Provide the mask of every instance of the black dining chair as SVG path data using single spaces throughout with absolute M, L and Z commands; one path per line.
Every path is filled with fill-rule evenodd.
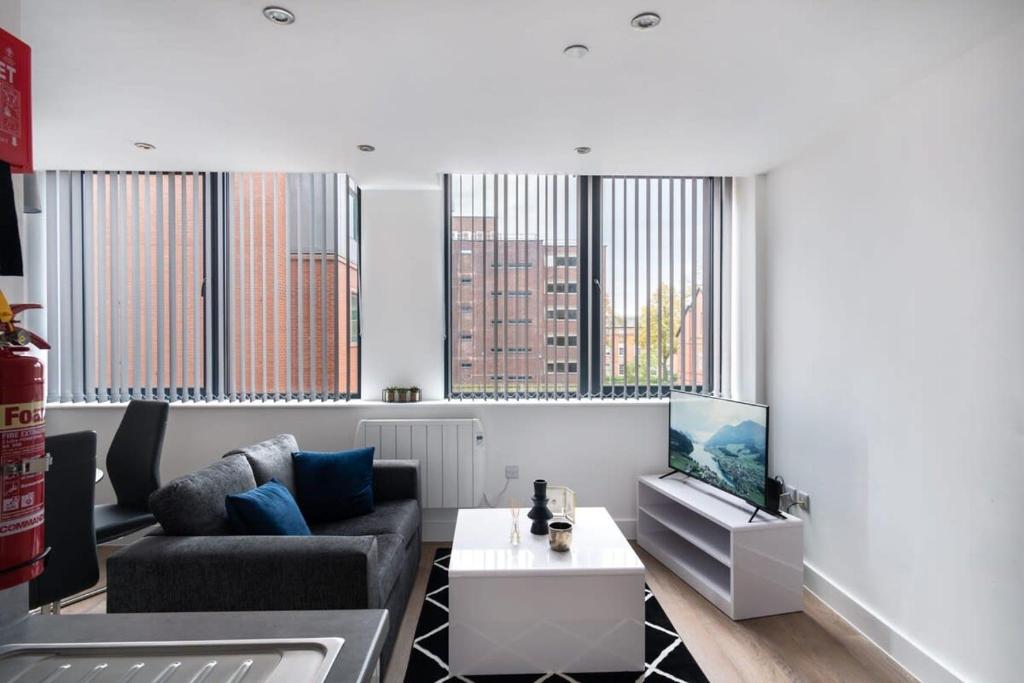
M 94 506 L 94 514 L 97 542 L 101 544 L 117 539 L 154 524 L 155 520 L 148 507 L 148 496 L 160 486 L 159 467 L 167 420 L 169 405 L 166 401 L 132 400 L 128 405 L 107 454 L 106 469 L 117 498 L 117 503 Z
M 100 580 L 96 542 L 92 511 L 95 499 L 96 435 L 95 431 L 84 431 L 46 437 L 45 450 L 52 458 L 50 468 L 45 475 L 45 545 L 50 548 L 43 573 L 29 582 L 29 598 L 31 608 L 50 606 L 54 613 L 59 613 L 62 600 L 94 586 Z

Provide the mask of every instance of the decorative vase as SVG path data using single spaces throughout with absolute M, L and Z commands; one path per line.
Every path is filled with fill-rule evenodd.
M 549 538 L 549 545 L 552 550 L 559 552 L 566 552 L 571 549 L 573 522 L 564 521 L 554 521 L 550 523 L 549 528 L 550 533 Z
M 531 499 L 533 505 L 527 516 L 533 521 L 530 529 L 532 534 L 537 535 L 548 535 L 548 520 L 552 519 L 553 514 L 547 505 L 548 499 L 546 494 L 547 484 L 546 480 L 539 479 L 534 481 L 534 495 Z

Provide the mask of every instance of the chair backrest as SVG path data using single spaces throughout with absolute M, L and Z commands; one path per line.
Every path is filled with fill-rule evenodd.
M 99 573 L 93 515 L 95 496 L 96 450 L 96 432 L 84 431 L 46 437 L 45 448 L 52 458 L 51 466 L 45 477 L 45 545 L 51 548 L 43 573 L 29 584 L 29 596 L 31 608 L 57 601 L 94 586 L 99 581 Z
M 168 414 L 168 403 L 164 401 L 132 400 L 128 405 L 108 451 L 106 461 L 107 471 L 116 494 L 118 504 L 140 510 L 148 510 L 148 496 L 160 487 L 159 467 Z

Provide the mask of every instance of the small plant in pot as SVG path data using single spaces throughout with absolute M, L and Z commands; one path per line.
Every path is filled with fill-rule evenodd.
M 383 390 L 382 395 L 382 401 L 392 403 L 407 403 L 420 401 L 421 395 L 420 388 L 415 386 L 409 387 L 390 386 Z

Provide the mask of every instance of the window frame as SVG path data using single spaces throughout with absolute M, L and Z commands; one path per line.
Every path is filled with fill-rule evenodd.
M 225 401 L 242 402 L 262 402 L 274 399 L 272 394 L 250 394 L 242 401 L 219 394 L 219 388 L 231 384 L 232 362 L 228 354 L 217 349 L 228 349 L 235 317 L 230 292 L 233 257 L 230 216 L 232 175 L 239 172 L 209 171 L 144 171 L 84 170 L 80 171 L 46 171 L 46 173 L 70 173 L 70 182 L 77 185 L 77 199 L 67 211 L 80 218 L 70 226 L 81 244 L 90 225 L 85 217 L 92 212 L 86 180 L 88 176 L 136 173 L 142 178 L 170 178 L 194 176 L 203 190 L 201 203 L 194 209 L 199 221 L 194 228 L 204 254 L 199 264 L 199 311 L 196 316 L 202 328 L 196 332 L 201 336 L 209 332 L 209 344 L 202 344 L 198 365 L 199 384 L 167 385 L 160 393 L 153 387 L 131 385 L 121 388 L 130 399 L 160 397 L 171 402 L 214 403 Z M 345 211 L 349 213 L 345 250 L 339 247 L 335 257 L 346 257 L 345 285 L 348 296 L 347 313 L 342 321 L 340 297 L 335 294 L 336 314 L 346 333 L 338 335 L 338 352 L 350 356 L 345 367 L 350 367 L 352 348 L 356 348 L 355 383 L 346 393 L 341 386 L 330 400 L 338 403 L 361 398 L 363 356 L 361 327 L 362 305 L 362 262 L 361 189 L 348 174 L 339 174 L 345 177 Z M 70 405 L 93 403 L 120 402 L 109 386 L 103 393 L 84 363 L 80 374 L 86 398 L 73 397 L 57 403 Z M 81 319 L 83 346 L 93 344 L 102 330 L 93 318 L 83 315 Z M 86 278 L 85 268 L 76 265 L 78 273 L 73 280 L 81 289 L 80 297 L 96 296 Z M 282 401 L 301 401 L 309 398 L 290 389 Z M 353 255 L 357 266 L 356 280 L 352 280 L 351 265 Z M 352 296 L 357 302 L 353 328 Z M 83 256 L 70 254 L 69 261 Z
M 723 203 L 714 214 L 712 203 L 722 198 L 711 189 L 715 183 L 728 180 L 711 176 L 576 175 L 576 227 L 577 243 L 575 256 L 553 254 L 543 257 L 559 261 L 576 260 L 576 309 L 552 309 L 545 307 L 542 321 L 576 321 L 577 359 L 573 361 L 577 366 L 577 386 L 574 392 L 558 390 L 517 395 L 488 392 L 454 392 L 452 385 L 452 319 L 451 300 L 453 289 L 452 266 L 452 173 L 443 175 L 444 285 L 444 397 L 449 400 L 472 398 L 507 402 L 514 398 L 573 399 L 588 397 L 609 399 L 646 398 L 664 399 L 674 390 L 704 392 L 716 366 L 715 353 L 722 354 L 722 339 L 715 331 L 712 319 L 716 283 L 721 283 L 724 254 L 711 248 L 716 231 L 720 241 L 728 210 Z M 602 280 L 608 273 L 602 272 L 602 180 L 621 178 L 659 180 L 704 181 L 705 213 L 698 225 L 703 241 L 703 267 L 704 314 L 698 324 L 702 326 L 703 382 L 690 384 L 605 384 L 605 331 Z M 611 353 L 612 365 L 621 362 L 625 373 L 626 348 L 620 339 Z M 541 296 L 561 294 L 547 282 L 541 292 Z M 492 319 L 484 324 L 489 327 L 515 322 Z M 567 281 L 560 281 L 563 290 L 568 290 Z M 549 342 L 549 333 L 545 332 L 544 341 Z M 507 370 L 491 374 L 507 374 Z

